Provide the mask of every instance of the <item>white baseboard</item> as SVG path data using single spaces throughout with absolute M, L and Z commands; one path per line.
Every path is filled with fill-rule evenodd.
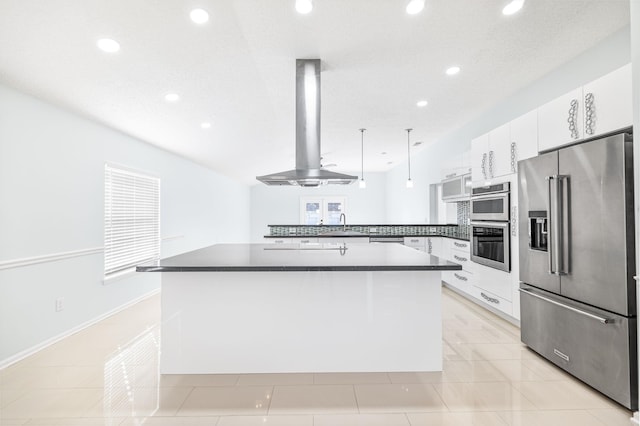
M 63 339 L 81 331 L 103 320 L 148 298 L 160 293 L 160 289 L 158 288 L 132 300 L 109 311 L 60 334 L 46 340 L 32 347 L 22 351 L 10 357 L 0 361 L 0 370 L 8 367 L 30 356 Z

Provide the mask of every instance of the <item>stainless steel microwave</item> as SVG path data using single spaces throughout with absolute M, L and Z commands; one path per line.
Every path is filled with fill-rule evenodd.
M 477 187 L 472 189 L 471 199 L 470 218 L 472 221 L 477 220 L 506 221 L 510 221 L 510 187 L 508 182 L 482 187 Z

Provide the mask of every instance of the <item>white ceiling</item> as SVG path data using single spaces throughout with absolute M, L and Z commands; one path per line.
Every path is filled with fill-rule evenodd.
M 255 183 L 255 176 L 295 168 L 295 58 L 322 58 L 322 149 L 324 164 L 337 163 L 333 171 L 360 171 L 360 128 L 365 126 L 365 171 L 384 171 L 406 160 L 406 127 L 412 127 L 411 141 L 429 143 L 461 126 L 495 104 L 629 24 L 629 0 L 529 0 L 518 14 L 508 17 L 501 15 L 505 0 L 427 0 L 425 11 L 413 17 L 405 13 L 406 0 L 315 0 L 315 8 L 310 15 L 297 15 L 290 0 L 0 0 L 0 81 L 248 183 Z M 95 48 L 97 38 L 111 37 L 121 44 L 120 52 L 110 55 Z M 188 19 L 191 8 L 207 9 L 211 17 L 207 25 L 197 26 Z M 456 77 L 445 76 L 444 70 L 455 63 L 463 69 Z M 163 100 L 167 92 L 178 92 L 182 100 L 170 104 Z M 426 108 L 415 107 L 420 98 L 430 101 Z M 201 129 L 200 122 L 211 121 L 211 129 Z

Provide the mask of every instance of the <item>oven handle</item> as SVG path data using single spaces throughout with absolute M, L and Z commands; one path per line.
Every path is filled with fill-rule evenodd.
M 480 195 L 472 195 L 471 197 L 471 201 L 489 199 L 502 199 L 508 197 L 509 193 L 508 189 L 507 191 L 502 191 L 489 193 Z
M 483 222 L 472 221 L 471 224 L 473 226 L 487 226 L 504 228 L 508 228 L 509 224 L 509 222 L 502 222 L 482 221 Z

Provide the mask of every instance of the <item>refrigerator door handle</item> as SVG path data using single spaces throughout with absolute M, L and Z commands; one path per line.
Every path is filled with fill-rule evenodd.
M 555 305 L 590 318 L 598 321 L 604 324 L 610 324 L 614 322 L 614 319 L 607 318 L 573 307 L 538 294 L 531 291 L 525 288 L 520 288 L 519 291 L 528 295 L 542 300 Z
M 553 175 L 547 177 L 548 185 L 548 199 L 549 243 L 548 247 L 549 265 L 549 273 L 555 275 L 566 275 L 564 264 L 564 226 L 563 219 L 564 215 L 563 210 L 563 192 L 562 180 L 569 177 L 564 175 Z M 554 193 L 552 196 L 552 187 Z
M 570 249 L 570 213 L 568 204 L 570 192 L 570 188 L 569 175 L 557 175 L 557 191 L 558 217 L 559 228 L 558 241 L 558 261 L 557 265 L 558 271 L 558 275 L 566 275 L 569 273 Z M 567 201 L 567 213 L 565 216 L 565 198 Z
M 554 230 L 555 223 L 555 219 L 552 213 L 553 210 L 552 205 L 553 201 L 551 192 L 552 182 L 555 178 L 555 176 L 547 176 L 546 179 L 548 184 L 547 188 L 548 192 L 548 214 L 547 212 L 548 220 L 548 263 L 548 270 L 549 274 L 555 274 L 556 272 L 553 268 L 554 253 L 555 251 L 554 247 L 555 229 Z

